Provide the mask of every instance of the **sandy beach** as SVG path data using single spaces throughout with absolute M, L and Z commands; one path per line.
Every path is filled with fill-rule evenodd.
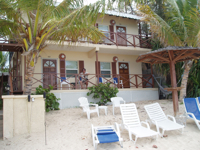
M 46 114 L 46 120 L 47 128 L 46 133 L 47 145 L 45 145 L 45 132 L 41 133 L 36 133 L 29 135 L 23 135 L 8 139 L 4 140 L 0 139 L 0 149 L 11 150 L 28 150 L 26 149 L 35 150 L 51 149 L 76 150 L 93 150 L 94 148 L 92 144 L 91 131 L 91 123 L 95 126 L 112 125 L 116 122 L 120 124 L 122 120 L 119 108 L 116 108 L 116 114 L 114 117 L 112 114 L 112 106 L 108 106 L 108 114 L 106 117 L 104 110 L 100 110 L 100 116 L 98 117 L 96 113 L 91 114 L 91 118 L 92 119 L 88 120 L 85 112 L 84 114 L 81 108 L 72 108 L 56 111 L 52 111 Z M 179 130 L 175 131 L 169 131 L 165 132 L 166 137 L 163 138 L 159 137 L 155 140 L 148 138 L 139 138 L 135 146 L 129 139 L 127 130 L 121 130 L 121 135 L 123 139 L 123 148 L 120 147 L 119 143 L 98 144 L 97 150 L 130 150 L 134 149 L 149 150 L 157 149 L 170 150 L 200 150 L 200 131 L 193 120 L 187 120 L 187 124 L 182 135 Z M 138 109 L 139 116 L 141 121 L 145 121 L 147 118 L 147 114 L 144 109 L 144 105 L 152 103 L 159 102 L 166 115 L 173 115 L 173 105 L 172 100 L 158 100 L 156 101 L 143 101 L 135 103 Z M 179 113 L 182 114 L 184 113 L 184 108 L 183 104 L 179 106 Z M 153 124 L 150 129 L 157 130 Z M 153 148 L 153 144 L 157 146 L 157 148 Z

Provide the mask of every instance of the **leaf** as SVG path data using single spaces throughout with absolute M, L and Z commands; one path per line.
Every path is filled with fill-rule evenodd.
M 30 63 L 31 68 L 32 67 L 34 67 L 34 62 L 32 60 Z

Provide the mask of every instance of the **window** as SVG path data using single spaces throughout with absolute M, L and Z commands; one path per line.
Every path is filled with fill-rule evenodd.
M 111 73 L 111 69 L 110 64 L 109 62 L 100 62 L 100 69 L 102 77 L 110 78 L 111 74 L 110 76 Z
M 106 25 L 99 25 L 98 28 L 99 30 L 103 31 L 104 35 L 108 38 L 109 38 L 109 32 L 108 34 L 109 29 L 108 31 L 108 26 Z
M 77 61 L 66 61 L 66 77 L 69 77 L 75 74 L 78 74 L 78 65 Z

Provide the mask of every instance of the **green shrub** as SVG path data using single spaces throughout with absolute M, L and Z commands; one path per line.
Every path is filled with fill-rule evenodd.
M 116 97 L 116 95 L 118 92 L 118 88 L 110 87 L 110 83 L 103 84 L 101 82 L 99 85 L 90 87 L 88 89 L 91 91 L 87 93 L 87 96 L 91 95 L 92 94 L 93 94 L 93 98 L 95 99 L 100 98 L 100 101 L 96 103 L 99 105 L 105 105 L 106 103 L 112 101 L 110 100 L 112 97 Z
M 36 88 L 36 95 L 43 95 L 44 92 L 46 92 L 46 98 L 45 102 L 46 112 L 49 112 L 51 110 L 59 110 L 59 105 L 58 100 L 60 100 L 60 98 L 56 98 L 56 96 L 52 93 L 50 93 L 50 90 L 53 90 L 53 86 L 49 85 L 49 88 L 43 88 L 40 84 L 40 86 Z

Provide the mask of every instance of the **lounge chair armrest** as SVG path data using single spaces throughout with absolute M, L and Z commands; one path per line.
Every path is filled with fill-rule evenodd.
M 123 100 L 122 101 L 125 105 L 125 100 Z
M 92 105 L 96 107 L 97 108 L 98 108 L 98 104 L 90 104 L 88 105 Z
M 193 113 L 186 113 L 189 118 L 189 115 L 191 115 L 195 120 L 196 118 Z
M 150 129 L 150 127 L 148 123 L 143 121 L 141 121 L 141 124 L 146 124 L 147 128 Z
M 167 115 L 167 117 L 172 119 L 174 123 L 175 122 L 176 123 L 175 117 L 171 116 L 172 115 Z
M 115 124 L 116 132 L 120 139 L 120 136 L 121 138 L 120 131 L 118 123 L 115 122 Z

